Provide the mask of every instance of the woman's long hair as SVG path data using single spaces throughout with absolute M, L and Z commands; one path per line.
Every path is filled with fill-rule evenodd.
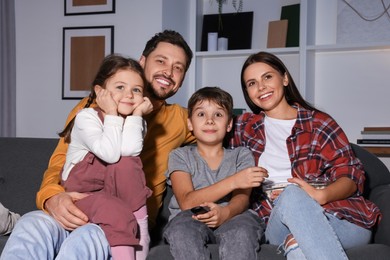
M 279 72 L 281 76 L 287 75 L 288 81 L 288 85 L 284 89 L 284 94 L 288 104 L 293 105 L 294 103 L 298 103 L 301 106 L 307 109 L 312 110 L 319 111 L 306 101 L 302 97 L 290 73 L 287 68 L 281 60 L 276 56 L 270 53 L 266 52 L 259 52 L 254 54 L 250 55 L 244 63 L 241 72 L 241 85 L 245 100 L 247 104 L 254 114 L 258 114 L 262 109 L 252 102 L 248 94 L 244 79 L 244 73 L 247 67 L 255 63 L 264 63 L 270 66 L 274 69 Z

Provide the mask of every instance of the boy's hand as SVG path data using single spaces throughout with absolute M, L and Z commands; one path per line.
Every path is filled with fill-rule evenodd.
M 227 212 L 224 209 L 224 207 L 222 207 L 217 204 L 210 202 L 206 202 L 200 205 L 201 206 L 206 206 L 210 208 L 210 212 L 209 210 L 208 212 L 203 214 L 193 215 L 192 218 L 197 220 L 205 224 L 210 228 L 214 228 L 218 227 L 226 221 L 228 216 Z
M 97 105 L 103 110 L 105 114 L 112 115 L 118 115 L 117 106 L 118 108 L 118 106 L 112 97 L 110 92 L 108 90 L 104 89 L 99 86 L 95 86 L 96 100 Z
M 146 115 L 153 111 L 153 106 L 149 98 L 148 97 L 144 97 L 144 101 L 135 108 L 133 112 L 133 115 L 137 116 L 141 116 Z
M 233 189 L 244 189 L 248 188 L 259 187 L 264 180 L 268 177 L 268 173 L 267 170 L 261 167 L 255 167 L 250 167 L 243 170 L 239 172 L 232 176 L 233 180 L 232 185 L 233 185 Z

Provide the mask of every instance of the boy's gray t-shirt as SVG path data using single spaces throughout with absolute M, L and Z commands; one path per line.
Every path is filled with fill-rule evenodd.
M 209 186 L 248 167 L 256 166 L 254 160 L 252 153 L 248 148 L 242 147 L 238 147 L 234 149 L 224 149 L 224 156 L 218 169 L 216 170 L 211 170 L 204 159 L 199 155 L 196 144 L 178 148 L 172 151 L 169 156 L 168 167 L 166 174 L 168 185 L 171 185 L 170 175 L 175 171 L 182 171 L 191 174 L 191 177 L 193 184 L 195 190 Z M 181 211 L 175 196 L 172 196 L 169 205 L 170 215 L 169 219 L 171 219 Z M 215 203 L 223 205 L 227 204 L 231 197 L 231 193 Z

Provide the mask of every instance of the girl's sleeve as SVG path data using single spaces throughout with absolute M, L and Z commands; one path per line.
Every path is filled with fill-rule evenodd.
M 73 129 L 72 138 L 77 138 L 79 142 L 95 155 L 107 163 L 114 163 L 118 161 L 121 155 L 122 133 L 124 119 L 119 116 L 106 115 L 104 118 L 104 125 L 98 117 L 97 112 L 93 109 L 83 109 L 76 117 L 75 124 Z
M 142 152 L 143 146 L 144 137 L 146 134 L 146 121 L 142 117 L 138 116 L 128 116 L 125 121 L 123 128 L 123 134 L 121 146 L 121 156 L 137 156 Z

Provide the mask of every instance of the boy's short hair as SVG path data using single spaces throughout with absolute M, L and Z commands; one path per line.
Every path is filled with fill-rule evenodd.
M 191 117 L 193 110 L 194 106 L 199 102 L 206 100 L 214 102 L 226 110 L 230 121 L 233 117 L 233 99 L 231 95 L 227 92 L 218 87 L 203 87 L 195 92 L 190 98 L 188 102 L 187 109 L 188 107 L 188 116 Z

